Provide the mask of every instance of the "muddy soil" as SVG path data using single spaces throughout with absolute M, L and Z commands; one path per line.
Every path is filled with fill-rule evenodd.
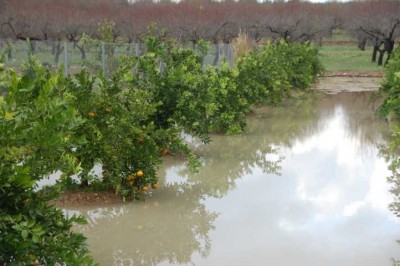
M 379 78 L 383 76 L 384 72 L 385 71 L 328 71 L 323 74 L 323 77 L 379 77 Z
M 83 191 L 67 191 L 58 198 L 53 200 L 50 203 L 58 207 L 68 209 L 74 209 L 78 207 L 87 207 L 106 206 L 119 204 L 119 205 L 123 203 L 122 199 L 121 199 L 120 195 L 116 195 L 113 191 L 103 191 L 99 192 Z
M 326 92 L 326 93 L 335 94 L 341 92 L 357 92 L 374 91 L 378 91 L 380 87 L 381 80 L 382 78 L 378 76 L 370 76 L 366 77 L 354 76 L 334 76 L 332 77 L 326 76 L 319 79 L 317 83 L 314 85 L 314 89 Z

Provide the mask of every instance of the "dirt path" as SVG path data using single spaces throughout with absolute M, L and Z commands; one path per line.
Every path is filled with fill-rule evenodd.
M 328 72 L 324 74 L 315 85 L 314 89 L 323 91 L 327 93 L 352 92 L 373 91 L 379 91 L 380 85 L 382 78 L 382 72 L 361 72 L 349 71 L 347 72 Z
M 383 76 L 384 72 L 382 71 L 328 71 L 323 74 L 324 77 L 375 77 L 379 78 Z

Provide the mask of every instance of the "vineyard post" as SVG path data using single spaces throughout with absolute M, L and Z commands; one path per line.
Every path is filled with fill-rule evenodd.
M 67 50 L 68 46 L 67 42 L 64 42 L 64 74 L 66 78 L 68 75 L 68 48 Z
M 105 47 L 104 42 L 100 43 L 103 45 L 101 45 L 102 53 L 102 59 L 101 57 L 102 61 L 102 71 L 104 76 L 105 74 Z

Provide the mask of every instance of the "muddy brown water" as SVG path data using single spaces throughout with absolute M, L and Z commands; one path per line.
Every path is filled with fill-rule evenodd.
M 400 259 L 400 245 L 396 243 L 400 236 L 399 219 L 387 209 L 392 200 L 386 179 L 389 174 L 385 160 L 379 157 L 379 146 L 385 142 L 387 127 L 386 122 L 376 117 L 374 113 L 380 102 L 371 92 L 346 92 L 331 94 L 315 92 L 286 102 L 280 107 L 269 107 L 257 108 L 249 118 L 246 133 L 236 136 L 213 136 L 211 144 L 195 149 L 204 164 L 196 175 L 189 175 L 183 162 L 169 157 L 159 171 L 161 185 L 158 190 L 149 194 L 145 201 L 126 204 L 74 209 L 67 212 L 83 214 L 88 218 L 88 225 L 77 227 L 88 239 L 90 251 L 99 265 L 242 265 L 367 266 L 394 265 L 392 260 Z

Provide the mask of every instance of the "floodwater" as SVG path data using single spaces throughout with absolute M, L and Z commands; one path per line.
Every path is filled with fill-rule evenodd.
M 379 157 L 379 145 L 384 144 L 387 125 L 373 114 L 379 103 L 371 92 L 349 92 L 332 95 L 319 93 L 302 96 L 287 102 L 281 107 L 264 107 L 256 109 L 249 118 L 246 133 L 236 136 L 214 135 L 209 145 L 201 145 L 195 150 L 204 164 L 196 175 L 189 175 L 183 161 L 169 157 L 159 172 L 161 187 L 147 196 L 145 201 L 128 203 L 121 206 L 104 206 L 96 208 L 71 210 L 87 217 L 90 224 L 76 228 L 88 237 L 89 247 L 96 261 L 104 265 L 225 265 L 368 266 L 394 265 L 393 260 L 400 260 L 400 245 L 396 242 L 400 237 L 399 219 L 387 209 L 392 200 L 386 178 L 389 174 L 385 160 Z

